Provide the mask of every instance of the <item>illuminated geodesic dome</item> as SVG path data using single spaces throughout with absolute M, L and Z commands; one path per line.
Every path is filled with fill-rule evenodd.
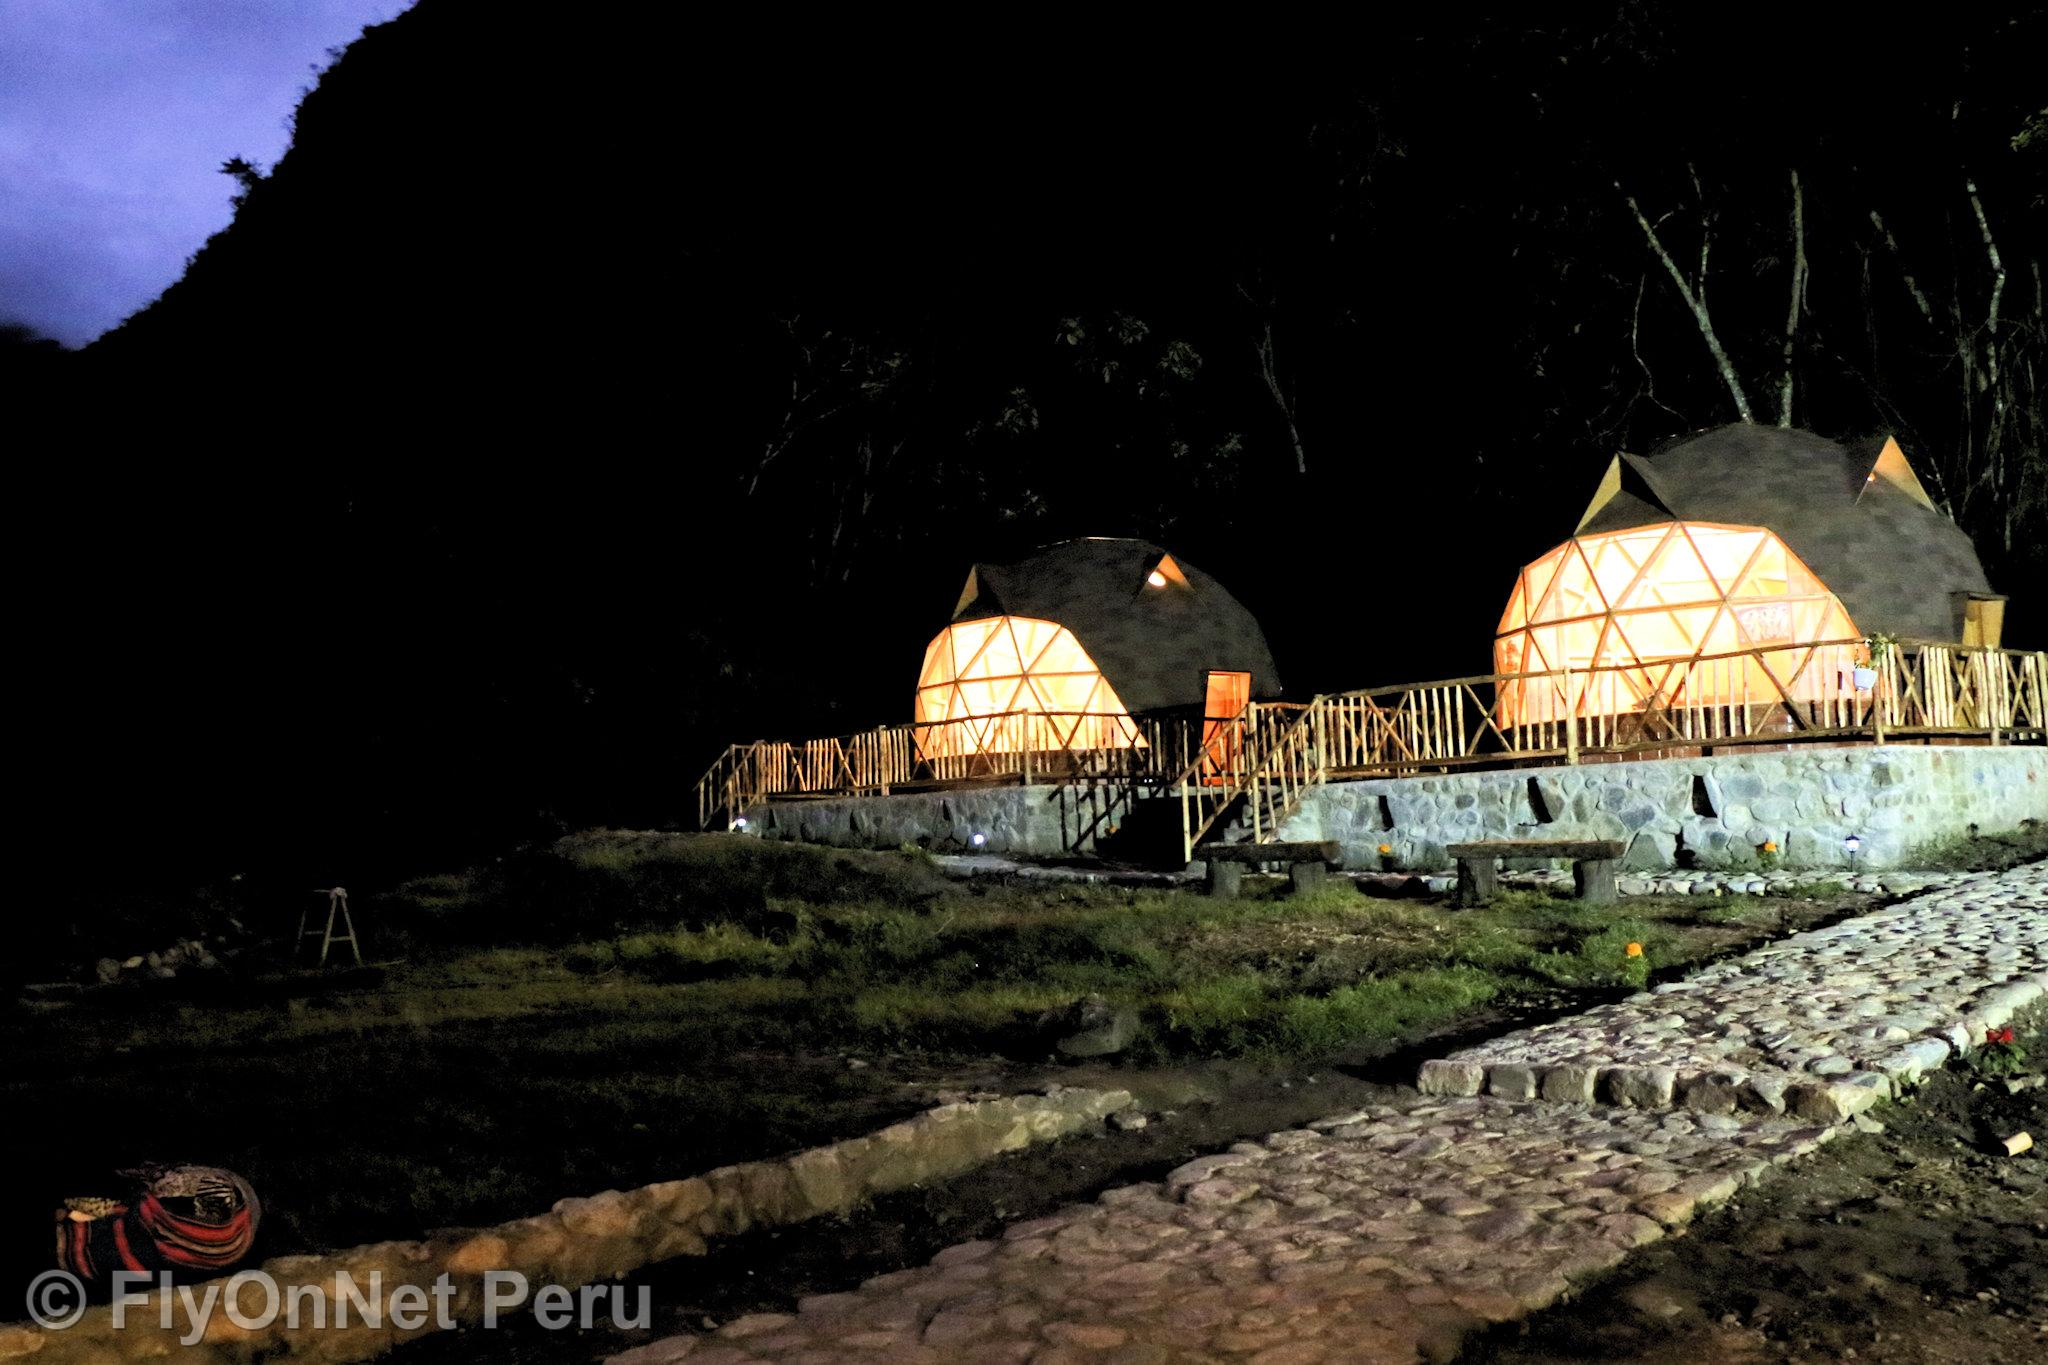
M 1524 568 L 1499 625 L 1495 648 L 1496 674 L 1549 674 L 1519 686 L 1503 682 L 1499 693 L 1502 724 L 1525 724 L 1577 715 L 1609 715 L 1679 704 L 1766 706 L 1786 700 L 1817 700 L 1855 660 L 1858 629 L 1836 597 L 1773 531 L 1762 527 L 1671 521 L 1624 530 L 1576 536 Z
M 1907 639 L 1998 645 L 2004 599 L 1991 591 L 1971 539 L 1934 503 L 1896 440 L 1885 436 L 1840 443 L 1799 429 L 1736 423 L 1675 439 L 1645 456 L 1615 456 L 1573 534 L 1583 537 L 1674 522 L 1768 528 L 1833 593 L 1864 632 L 1883 632 Z
M 1569 714 L 1613 715 L 1685 703 L 1761 706 L 1821 699 L 1862 651 L 1815 644 L 1882 631 L 1904 639 L 1998 646 L 2005 600 L 1991 591 L 1970 539 L 1935 505 L 1897 441 L 1886 436 L 1841 443 L 1801 430 L 1737 423 L 1687 435 L 1644 455 L 1613 458 L 1570 540 L 1526 567 L 1496 633 L 1496 673 L 1592 672 L 1568 703 L 1556 678 L 1501 685 L 1499 710 L 1504 723 L 1547 721 Z M 1774 646 L 1754 659 L 1678 666 L 1684 660 Z
M 1157 546 L 1141 540 L 1092 538 L 1058 543 L 1014 564 L 974 564 L 957 599 L 951 622 L 927 646 L 917 685 L 918 746 L 926 757 L 1027 750 L 1116 748 L 1142 742 L 1133 716 L 1176 709 L 1231 717 L 1252 698 L 1277 696 L 1281 685 L 1262 631 L 1250 612 L 1211 576 Z

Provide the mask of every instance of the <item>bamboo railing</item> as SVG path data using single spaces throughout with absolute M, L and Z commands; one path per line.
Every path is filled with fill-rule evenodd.
M 697 783 L 700 828 L 723 828 L 759 801 L 781 796 L 881 794 L 926 785 L 1004 781 L 1063 783 L 1075 789 L 1084 819 L 1077 849 L 1147 796 L 1170 795 L 1180 801 L 1185 849 L 1191 850 L 1240 798 L 1248 798 L 1252 839 L 1266 841 L 1312 786 L 1331 778 L 1401 774 L 1466 765 L 1633 755 L 1677 749 L 1824 739 L 1883 741 L 1893 737 L 1983 737 L 1996 744 L 2048 741 L 2048 654 L 1913 641 L 1890 648 L 1876 661 L 1874 685 L 1859 689 L 1855 673 L 1868 657 L 1865 641 L 1844 639 L 1792 646 L 1763 646 L 1678 661 L 1464 678 L 1324 694 L 1306 703 L 1253 702 L 1229 720 L 1077 713 L 1016 712 L 944 722 L 887 726 L 836 738 L 733 745 Z
M 727 747 L 697 783 L 699 828 L 725 827 L 756 803 L 775 796 L 882 795 L 901 788 L 1009 780 L 1111 784 L 1149 778 L 1178 768 L 1191 750 L 1184 725 L 1174 720 L 1117 713 L 1013 711 L 997 715 L 881 727 L 845 736 L 793 741 L 769 740 Z
M 1863 640 L 1836 640 L 1796 646 L 1756 647 L 1679 661 L 1467 678 L 1326 695 L 1311 704 L 1325 712 L 1325 772 L 1350 776 L 1489 761 L 1640 753 L 1649 750 L 1837 737 L 1882 740 L 1891 735 L 1980 734 L 1999 742 L 2048 738 L 2048 706 L 2043 703 L 2048 654 L 1921 642 L 1901 643 L 1877 662 L 1875 686 L 1858 689 L 1855 674 L 1866 658 Z

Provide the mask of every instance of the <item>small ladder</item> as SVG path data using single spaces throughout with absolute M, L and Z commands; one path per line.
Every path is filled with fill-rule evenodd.
M 327 897 L 327 910 L 324 927 L 307 928 L 307 924 L 314 912 L 311 904 L 301 911 L 296 944 L 302 946 L 305 939 L 315 937 L 322 939 L 318 965 L 324 967 L 333 944 L 344 942 L 348 944 L 358 967 L 364 964 L 348 904 L 348 895 L 344 887 L 337 887 L 319 888 L 309 894 Z M 346 933 L 336 934 L 337 919 L 346 928 Z

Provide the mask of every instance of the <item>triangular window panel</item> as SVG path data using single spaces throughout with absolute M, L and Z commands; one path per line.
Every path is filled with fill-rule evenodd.
M 1057 628 L 1048 622 L 1011 619 L 1019 657 L 1026 672 L 1036 672 L 1053 668 L 1056 664 L 1049 662 L 1061 653 L 1061 646 L 1072 638 L 1062 626 Z
M 1497 634 L 1501 634 L 1518 629 L 1526 622 L 1524 591 L 1524 581 L 1519 575 L 1512 591 L 1509 604 L 1501 619 Z
M 1679 606 L 1718 601 L 1721 596 L 1720 587 L 1703 563 L 1690 537 L 1674 530 L 1659 549 L 1658 554 L 1644 574 L 1642 589 L 1637 595 L 1641 605 L 1657 604 Z
M 956 675 L 963 680 L 1015 675 L 1021 671 L 1015 659 L 1003 618 L 995 618 L 988 623 L 976 622 L 973 626 L 987 625 L 991 628 L 961 639 L 956 646 L 956 655 L 966 655 Z
M 1739 582 L 1730 594 L 1731 598 L 1783 596 L 1790 590 L 1788 556 L 1782 542 L 1773 536 L 1760 545 Z
M 920 671 L 918 684 L 921 689 L 951 678 L 953 670 L 950 654 L 950 634 L 941 634 L 927 649 L 923 666 Z
M 1577 541 L 1569 542 L 1565 556 L 1534 619 L 1545 621 L 1567 620 L 1602 611 L 1604 607 L 1597 594 L 1591 569 Z
M 1622 484 L 1622 461 L 1619 455 L 1612 458 L 1575 530 L 1575 534 L 1584 528 L 1615 495 L 1620 492 Z
M 1857 490 L 1858 500 L 1871 485 L 1882 482 L 1891 486 L 1930 510 L 1937 510 L 1895 439 L 1888 436 L 1871 470 L 1867 473 L 1863 487 Z
M 1187 588 L 1189 584 L 1184 572 L 1171 555 L 1164 555 L 1148 570 L 1144 585 L 1145 589 L 1156 590 L 1172 587 Z
M 1829 591 L 1816 574 L 1795 554 L 1789 548 L 1785 549 L 1787 589 L 1789 593 L 1811 595 L 1829 595 Z
M 1712 612 L 1711 621 L 1700 638 L 1700 652 L 1708 655 L 1732 652 L 1744 647 L 1732 610 L 1725 605 Z
M 1568 544 L 1553 551 L 1526 567 L 1523 576 L 1525 586 L 1524 601 L 1532 604 L 1528 615 L 1531 621 L 1553 619 L 1548 612 L 1548 596 L 1559 567 L 1570 548 Z
M 1570 624 L 1562 628 L 1564 654 L 1575 671 L 1582 671 L 1619 662 L 1626 662 L 1626 645 L 1614 634 L 1611 616 Z M 1620 658 L 1616 658 L 1610 651 L 1620 651 Z
M 1515 674 L 1525 671 L 1521 666 L 1526 644 L 1524 635 L 1518 632 L 1500 636 L 1495 643 L 1495 673 L 1500 675 Z
M 1641 573 L 1641 563 L 1655 550 L 1656 538 L 1626 534 L 1599 538 L 1589 557 L 1599 596 L 1604 605 L 1611 608 L 1622 606 L 1628 592 L 1636 583 Z
M 1565 654 L 1574 669 L 1592 667 L 1596 660 L 1608 618 L 1593 618 L 1567 624 L 1562 628 Z
M 971 569 L 954 608 L 953 614 L 956 618 L 981 596 L 979 569 Z
M 1764 532 L 1688 523 L 1683 528 L 1686 538 L 1701 560 L 1718 597 L 1731 592 L 1760 545 Z
M 1618 666 L 1625 665 L 1638 665 L 1646 660 L 1658 657 L 1658 651 L 1643 652 L 1636 644 L 1624 622 L 1640 629 L 1649 627 L 1650 622 L 1644 617 L 1612 617 L 1609 622 L 1602 663 Z

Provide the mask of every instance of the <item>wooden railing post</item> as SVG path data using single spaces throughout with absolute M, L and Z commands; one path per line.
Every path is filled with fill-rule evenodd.
M 1574 767 L 1578 764 L 1577 712 L 1579 708 L 1572 691 L 1572 676 L 1568 662 L 1563 668 L 1564 694 L 1566 705 L 1565 725 L 1566 729 L 1567 764 Z
M 1320 694 L 1310 702 L 1313 712 L 1316 750 L 1315 779 L 1318 783 L 1326 780 L 1329 759 L 1328 740 L 1329 731 L 1326 698 Z

